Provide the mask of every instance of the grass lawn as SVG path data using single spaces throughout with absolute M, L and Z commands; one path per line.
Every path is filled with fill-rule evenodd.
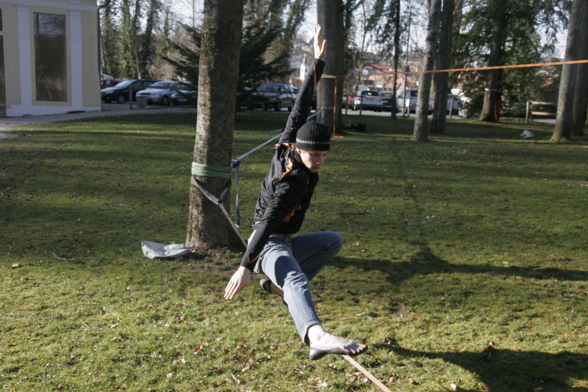
M 368 133 L 349 132 L 334 142 L 303 231 L 336 230 L 346 239 L 344 249 L 312 283 L 317 309 L 328 331 L 368 344 L 371 348 L 356 360 L 394 391 L 486 391 L 491 392 L 588 391 L 588 224 L 586 211 L 588 199 L 588 139 L 580 138 L 569 144 L 549 143 L 550 127 L 517 123 L 484 124 L 473 121 L 449 121 L 445 135 L 431 135 L 428 144 L 411 143 L 413 120 L 349 116 L 347 122 L 367 121 Z M 17 137 L 0 140 L 0 389 L 15 391 L 378 391 L 377 387 L 337 355 L 310 362 L 285 306 L 259 288 L 257 278 L 232 302 L 222 298 L 226 282 L 240 261 L 241 249 L 230 249 L 215 257 L 195 253 L 176 260 L 149 260 L 142 255 L 139 242 L 183 243 L 188 216 L 189 179 L 195 132 L 193 114 L 152 114 L 41 125 L 12 130 Z M 232 156 L 238 156 L 275 135 L 275 130 L 285 124 L 287 114 L 238 113 Z M 243 220 L 248 222 L 273 150 L 269 145 L 242 161 L 239 189 Z M 537 135 L 528 141 L 519 136 L 527 128 Z M 244 237 L 252 230 L 243 222 Z

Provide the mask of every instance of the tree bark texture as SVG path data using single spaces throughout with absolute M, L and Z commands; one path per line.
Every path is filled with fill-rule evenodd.
M 204 20 L 202 30 L 201 50 L 199 67 L 197 119 L 193 161 L 200 164 L 221 167 L 230 167 L 231 163 L 236 90 L 239 65 L 239 55 L 242 36 L 243 2 L 239 0 L 206 0 L 204 4 Z M 228 245 L 230 228 L 219 207 L 208 200 L 199 189 L 191 184 L 190 191 L 190 202 L 186 246 L 194 249 Z M 206 177 L 197 177 L 208 191 L 218 197 L 228 180 L 224 178 Z
M 443 7 L 439 43 L 439 48 L 437 56 L 436 69 L 450 69 L 453 25 L 454 0 L 443 0 Z M 449 76 L 447 72 L 439 72 L 434 74 L 435 81 L 434 85 L 435 89 L 434 103 L 434 107 L 430 130 L 431 133 L 444 133 L 445 129 L 449 84 Z
M 576 78 L 574 94 L 572 115 L 573 119 L 572 136 L 585 136 L 584 125 L 587 117 L 588 95 L 588 64 L 579 64 L 575 66 L 576 70 Z M 581 19 L 583 20 L 580 24 L 582 29 L 580 42 L 581 42 L 578 60 L 588 59 L 588 2 L 582 2 Z
M 317 121 L 325 125 L 335 134 L 341 129 L 341 114 L 343 93 L 345 58 L 344 60 L 345 47 L 343 25 L 343 4 L 341 0 L 319 0 L 317 3 L 317 22 L 322 26 L 323 38 L 327 40 L 327 51 L 328 51 L 323 77 L 318 87 L 317 98 L 317 111 L 321 108 L 326 108 L 317 117 Z M 335 78 L 328 76 L 337 76 Z
M 428 141 L 428 117 L 430 92 L 433 74 L 431 73 L 422 73 L 420 79 L 413 135 L 412 141 L 423 142 Z M 423 63 L 425 71 L 430 71 L 434 69 L 438 42 L 437 40 L 441 10 L 441 0 L 432 0 L 430 5 L 425 52 Z
M 494 0 L 493 31 L 491 41 L 490 53 L 488 63 L 488 67 L 499 66 L 502 55 L 503 35 L 506 25 L 506 9 L 508 0 Z M 494 114 L 494 109 L 496 102 L 500 97 L 499 89 L 500 85 L 501 71 L 496 69 L 487 71 L 488 75 L 484 97 L 484 103 L 480 120 L 483 121 L 493 122 L 498 120 Z
M 390 5 L 392 13 L 394 17 L 394 55 L 393 59 L 394 73 L 393 77 L 394 81 L 393 86 L 391 108 L 391 118 L 395 120 L 397 119 L 397 92 L 398 74 L 399 60 L 401 51 L 400 44 L 401 27 L 400 22 L 400 15 L 401 9 L 400 0 L 393 0 Z
M 568 64 L 562 66 L 562 72 L 559 90 L 557 111 L 555 127 L 551 139 L 553 141 L 562 141 L 571 140 L 572 136 L 573 118 L 573 107 L 576 73 L 576 69 L 577 65 Z M 572 6 L 566 46 L 565 61 L 570 61 L 578 59 L 581 45 L 582 31 L 582 23 L 586 23 L 585 9 L 586 7 L 585 0 L 574 0 Z

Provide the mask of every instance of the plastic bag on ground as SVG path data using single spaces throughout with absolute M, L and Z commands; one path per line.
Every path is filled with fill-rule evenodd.
M 189 253 L 190 253 L 190 249 L 182 244 L 173 244 L 167 245 L 149 241 L 142 241 L 141 244 L 142 250 L 145 256 L 150 259 L 159 258 L 173 258 L 180 257 Z

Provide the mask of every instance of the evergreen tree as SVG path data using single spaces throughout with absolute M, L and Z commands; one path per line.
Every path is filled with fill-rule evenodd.
M 265 27 L 263 19 L 249 24 L 243 28 L 243 36 L 239 59 L 239 68 L 237 86 L 238 91 L 243 92 L 246 88 L 254 88 L 263 82 L 284 77 L 289 73 L 289 69 L 284 67 L 282 59 L 284 55 L 266 63 L 264 56 L 271 44 L 278 37 L 279 29 Z M 175 60 L 165 55 L 164 59 L 176 68 L 176 74 L 181 78 L 196 84 L 199 76 L 198 68 L 202 35 L 200 30 L 186 25 L 181 25 L 190 36 L 191 46 L 170 42 L 171 48 L 177 51 L 179 59 Z

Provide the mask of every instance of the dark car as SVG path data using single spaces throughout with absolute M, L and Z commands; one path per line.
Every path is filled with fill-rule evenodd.
M 196 86 L 191 83 L 182 83 L 180 87 L 171 95 L 171 105 L 195 105 L 197 101 L 198 90 L 197 86 Z
M 102 89 L 115 86 L 123 80 L 117 79 L 102 79 L 100 83 L 100 89 Z
M 282 107 L 286 107 L 290 112 L 292 109 L 296 98 L 296 94 L 293 87 L 289 84 L 277 83 L 264 83 L 258 87 L 254 95 L 262 96 L 264 101 L 262 106 L 265 111 L 269 107 L 273 107 L 275 111 L 281 111 Z
M 101 90 L 101 98 L 104 102 L 109 103 L 114 101 L 121 104 L 125 103 L 129 97 L 129 92 L 132 86 L 132 98 L 135 102 L 137 92 L 138 92 L 146 88 L 157 81 L 153 80 L 143 79 L 129 79 L 121 82 L 114 87 L 106 88 Z
M 383 110 L 390 111 L 392 107 L 392 92 L 390 91 L 382 91 L 379 93 L 382 98 L 382 106 Z M 396 110 L 397 110 L 398 113 L 398 107 Z

